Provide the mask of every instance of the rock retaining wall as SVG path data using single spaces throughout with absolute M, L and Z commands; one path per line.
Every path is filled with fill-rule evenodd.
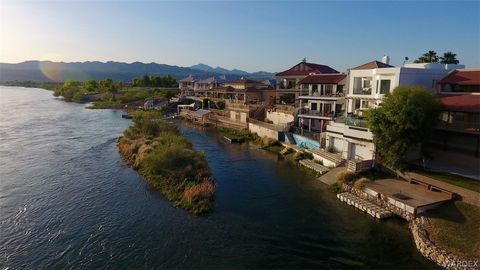
M 448 252 L 436 246 L 430 239 L 428 233 L 428 229 L 432 227 L 429 220 L 427 217 L 421 216 L 410 221 L 409 226 L 412 232 L 413 237 L 417 248 L 422 255 L 442 267 L 449 270 L 472 269 L 479 269 L 478 262 L 477 260 L 476 264 L 474 261 L 459 257 Z

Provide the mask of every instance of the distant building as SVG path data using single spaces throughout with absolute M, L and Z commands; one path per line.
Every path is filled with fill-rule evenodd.
M 181 96 L 192 96 L 194 95 L 195 83 L 199 80 L 192 75 L 190 75 L 178 81 L 179 85 L 179 88 L 181 92 Z
M 303 89 L 300 81 L 310 75 L 327 74 L 341 74 L 338 71 L 328 66 L 319 64 L 309 63 L 305 59 L 299 63 L 287 70 L 280 72 L 276 74 L 276 104 L 294 104 L 296 100 L 298 100 L 299 95 L 306 93 L 308 89 Z

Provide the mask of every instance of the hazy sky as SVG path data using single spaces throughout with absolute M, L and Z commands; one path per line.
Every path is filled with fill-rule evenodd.
M 329 65 L 341 71 L 381 57 L 385 54 L 390 55 L 392 64 L 401 65 L 406 55 L 412 60 L 427 50 L 433 49 L 440 54 L 450 50 L 456 53 L 461 62 L 469 67 L 480 67 L 480 1 L 461 2 L 457 1 L 404 1 L 398 2 L 382 1 L 144 1 L 38 1 L 0 0 L 0 61 L 13 63 L 27 60 L 80 61 L 88 60 L 134 62 L 153 62 L 188 66 L 199 63 L 251 71 L 281 71 L 299 62 L 305 56 L 309 61 Z

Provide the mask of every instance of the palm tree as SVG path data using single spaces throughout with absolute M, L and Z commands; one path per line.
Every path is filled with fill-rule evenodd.
M 438 63 L 439 58 L 438 57 L 436 52 L 432 50 L 429 51 L 425 53 L 416 60 L 415 59 L 414 63 Z
M 442 55 L 444 56 L 439 59 L 441 59 L 440 63 L 445 64 L 458 64 L 459 62 L 460 61 L 456 58 L 456 54 L 450 51 L 448 52 L 446 52 Z

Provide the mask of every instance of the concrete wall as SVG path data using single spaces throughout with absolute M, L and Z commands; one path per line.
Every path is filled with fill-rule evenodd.
M 278 140 L 280 139 L 279 132 L 262 126 L 251 123 L 249 123 L 248 126 L 250 132 L 255 133 L 259 136 L 262 137 L 266 137 Z
M 365 160 L 369 160 L 373 158 L 373 156 L 375 149 L 372 140 L 373 136 L 371 132 L 357 129 L 353 129 L 349 126 L 343 124 L 331 122 L 327 127 L 326 140 L 326 146 L 334 146 L 344 159 L 357 158 Z M 352 150 L 352 144 L 355 144 L 355 156 L 353 155 Z
M 273 124 L 279 125 L 283 125 L 294 121 L 295 119 L 294 115 L 281 112 L 272 112 L 266 111 L 266 119 L 273 122 Z

